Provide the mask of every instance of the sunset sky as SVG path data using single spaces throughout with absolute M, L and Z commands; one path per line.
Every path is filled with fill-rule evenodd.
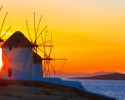
M 34 11 L 40 16 L 42 13 L 43 17 L 43 24 L 47 24 L 49 26 L 48 30 L 53 33 L 54 42 L 55 48 L 54 47 L 55 52 L 55 56 L 64 58 L 65 57 L 68 59 L 63 69 L 63 71 L 72 72 L 87 72 L 110 71 L 114 71 L 125 72 L 125 0 L 0 0 L 0 4 L 4 7 L 1 13 L 0 14 L 5 14 L 6 11 L 10 12 L 9 13 L 6 24 L 8 25 L 8 24 L 12 26 L 12 28 L 9 34 L 13 33 L 17 30 L 20 30 L 24 33 L 28 32 L 26 30 L 25 20 L 31 17 Z

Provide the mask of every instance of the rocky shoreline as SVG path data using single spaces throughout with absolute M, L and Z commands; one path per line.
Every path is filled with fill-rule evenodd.
M 89 92 L 85 90 L 80 90 L 77 88 L 67 86 L 63 86 L 58 84 L 55 84 L 47 82 L 31 81 L 25 81 L 9 80 L 1 80 L 0 83 L 0 100 L 115 100 L 115 98 L 112 98 L 101 95 L 96 94 Z

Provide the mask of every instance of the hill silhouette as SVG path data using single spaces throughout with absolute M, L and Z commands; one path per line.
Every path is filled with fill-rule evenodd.
M 94 79 L 97 80 L 95 79 L 100 80 L 125 80 L 125 74 L 119 73 L 109 73 L 111 74 L 98 75 L 87 77 L 73 77 L 69 79 Z

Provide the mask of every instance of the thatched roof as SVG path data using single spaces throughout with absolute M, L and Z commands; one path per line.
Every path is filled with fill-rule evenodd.
M 20 47 L 25 48 L 32 47 L 32 43 L 24 36 L 22 32 L 18 31 L 17 31 L 11 36 L 3 43 L 2 48 L 16 48 Z M 41 63 L 42 60 L 41 55 L 40 57 L 37 53 L 33 52 L 34 59 L 34 63 Z
M 23 35 L 24 34 L 19 31 L 17 31 L 11 36 L 3 43 L 2 48 L 10 47 L 8 48 L 16 47 L 14 48 L 19 47 L 31 47 L 32 45 L 32 43 Z

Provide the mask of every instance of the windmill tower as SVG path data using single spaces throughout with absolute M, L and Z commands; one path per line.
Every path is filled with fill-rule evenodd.
M 20 32 L 18 31 L 16 32 L 11 36 L 3 43 L 2 48 L 7 55 L 11 60 L 10 64 L 8 65 L 5 64 L 5 73 L 2 74 L 4 77 L 1 78 L 7 79 L 24 80 L 31 80 L 39 78 L 42 78 L 42 69 L 41 65 L 42 67 L 41 60 L 42 58 L 37 54 L 32 51 L 32 48 L 33 44 Z M 25 68 L 23 67 L 26 66 Z

